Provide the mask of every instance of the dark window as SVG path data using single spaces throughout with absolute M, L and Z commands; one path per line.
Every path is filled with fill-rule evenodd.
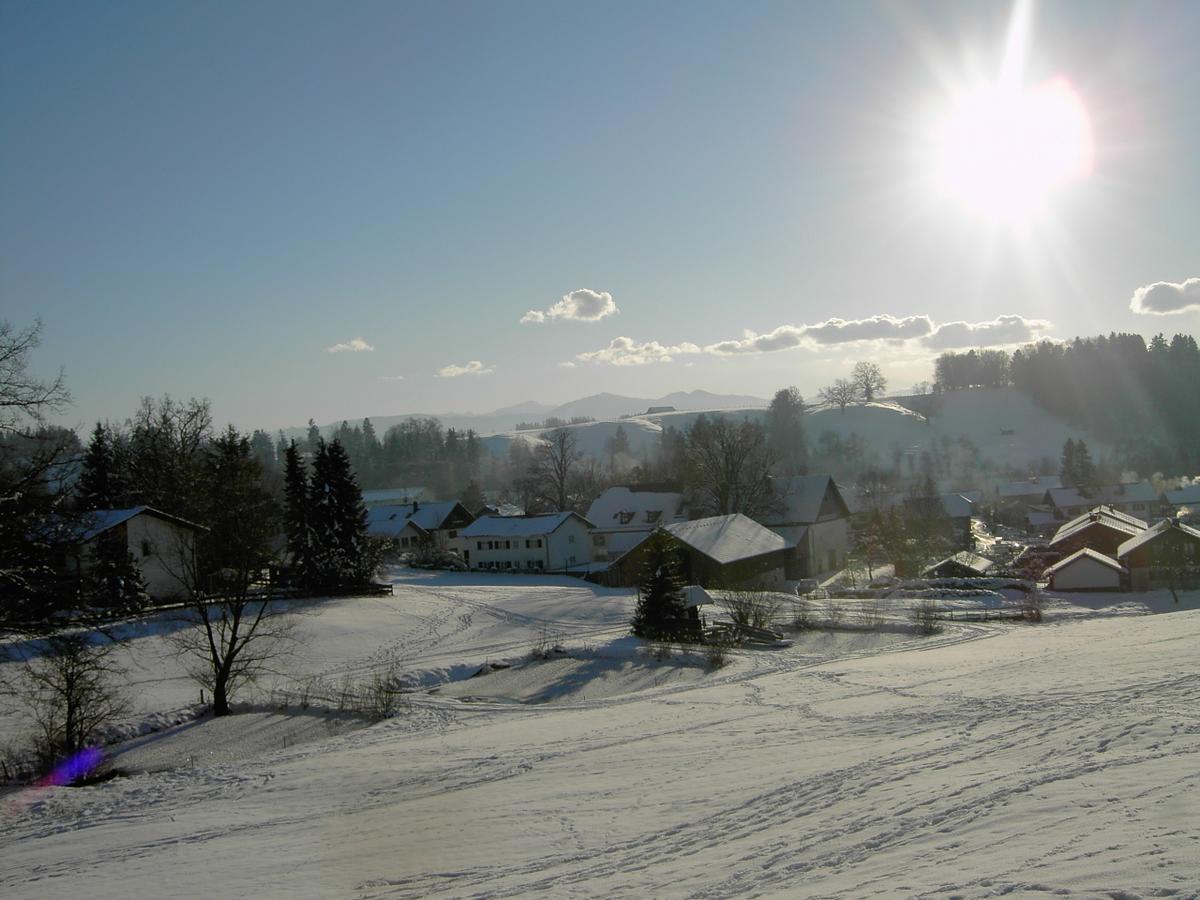
M 457 530 L 450 530 L 448 534 L 448 537 L 452 539 L 457 537 Z
M 141 543 L 141 551 L 143 557 L 150 557 L 153 553 L 153 546 L 149 540 L 143 539 Z

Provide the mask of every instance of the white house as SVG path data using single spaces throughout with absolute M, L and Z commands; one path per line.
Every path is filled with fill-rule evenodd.
M 100 510 L 84 513 L 80 521 L 78 550 L 71 564 L 75 575 L 86 573 L 94 561 L 99 538 L 106 533 L 115 533 L 138 565 L 150 597 L 156 600 L 171 599 L 187 595 L 189 581 L 194 573 L 195 548 L 198 535 L 205 530 L 202 526 L 146 506 L 138 506 L 133 508 Z
M 683 493 L 616 486 L 608 489 L 595 499 L 589 508 L 586 518 L 593 525 L 592 540 L 592 558 L 599 562 L 615 560 L 638 544 L 658 526 L 687 521 Z
M 591 522 L 573 511 L 549 514 L 520 516 L 482 516 L 459 532 L 455 545 L 465 562 L 473 569 L 538 572 L 543 571 L 568 571 L 576 567 L 581 569 L 591 564 Z
M 468 526 L 474 519 L 473 514 L 457 501 L 422 503 L 415 501 L 405 505 L 381 505 L 368 508 L 368 533 L 373 536 L 397 540 L 402 551 L 426 548 L 445 550 L 452 548 L 460 530 Z
M 845 563 L 851 548 L 850 527 L 850 511 L 837 486 L 830 475 L 808 475 L 773 479 L 772 484 L 779 501 L 775 509 L 760 517 L 763 525 L 796 546 L 786 571 L 789 578 L 804 578 L 841 568 Z
M 1085 547 L 1046 569 L 1042 576 L 1048 579 L 1050 589 L 1064 591 L 1116 590 L 1121 587 L 1121 580 L 1125 570 L 1117 561 L 1097 551 Z

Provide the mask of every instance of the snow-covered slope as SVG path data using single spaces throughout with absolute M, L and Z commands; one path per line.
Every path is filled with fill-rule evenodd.
M 11 799 L 0 825 L 0 894 L 13 897 L 246 896 L 347 897 L 505 896 L 1024 896 L 1195 897 L 1200 878 L 1200 732 L 1195 648 L 1200 639 L 1200 610 L 1161 615 L 1093 618 L 1037 627 L 957 625 L 936 638 L 862 635 L 828 653 L 803 640 L 790 650 L 737 654 L 727 669 L 555 704 L 463 702 L 429 694 L 402 716 L 379 725 L 243 761 L 121 778 L 85 789 L 56 788 Z M 598 641 L 615 617 L 614 594 L 547 584 L 545 592 L 441 578 L 404 586 L 395 605 L 364 603 L 358 624 L 341 602 L 311 621 L 342 626 L 322 653 L 333 668 L 369 662 L 381 648 L 393 648 L 426 665 L 490 646 L 506 652 L 533 621 L 574 630 L 578 639 Z M 589 677 L 576 665 L 560 672 L 565 680 Z M 511 687 L 529 696 L 528 671 Z

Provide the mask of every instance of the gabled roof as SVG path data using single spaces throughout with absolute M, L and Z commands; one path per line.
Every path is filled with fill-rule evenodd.
M 1200 540 L 1200 531 L 1182 523 L 1169 519 L 1164 519 L 1124 542 L 1117 549 L 1118 558 L 1123 557 L 1140 547 L 1158 538 L 1172 529 L 1176 529 L 1185 535 Z
M 665 530 L 680 541 L 700 553 L 721 564 L 727 564 L 790 548 L 793 543 L 742 514 L 733 514 L 705 518 L 687 522 L 665 525 Z
M 1059 508 L 1082 507 L 1091 507 L 1099 504 L 1128 503 L 1139 502 L 1152 503 L 1157 500 L 1157 493 L 1149 482 L 1138 482 L 1134 483 L 1103 486 L 1094 491 L 1092 497 L 1085 497 L 1074 487 L 1050 488 L 1047 492 L 1053 505 Z
M 949 493 L 940 495 L 941 504 L 947 516 L 951 518 L 968 518 L 973 515 L 975 504 L 971 499 L 959 493 Z
M 961 551 L 926 568 L 921 574 L 927 575 L 947 563 L 956 563 L 983 575 L 996 564 L 993 561 L 968 551 Z
M 77 538 L 82 542 L 88 541 L 108 530 L 141 514 L 146 514 L 193 530 L 206 530 L 203 526 L 145 505 L 131 507 L 133 508 L 97 510 L 81 513 L 77 526 Z
M 378 536 L 395 536 L 408 524 L 412 524 L 421 530 L 426 532 L 438 529 L 460 504 L 456 501 L 444 501 L 417 505 L 415 511 L 412 504 L 367 507 L 368 523 L 368 533 Z
M 599 530 L 649 531 L 660 525 L 685 519 L 683 493 L 655 491 L 642 491 L 623 486 L 616 486 L 608 489 L 593 501 L 588 510 L 587 519 Z
M 1090 548 L 1082 548 L 1055 564 L 1043 570 L 1043 576 L 1051 576 L 1083 559 L 1089 559 L 1102 564 L 1118 572 L 1124 572 L 1124 567 L 1115 560 Z
M 951 519 L 970 518 L 974 511 L 974 502 L 965 496 L 957 493 L 950 493 L 932 497 L 904 497 L 904 506 L 915 515 L 933 518 L 943 515 Z
M 569 519 L 576 518 L 590 529 L 593 525 L 585 518 L 574 512 L 562 512 L 549 514 L 518 516 L 483 516 L 459 532 L 459 536 L 465 538 L 496 537 L 529 537 L 547 535 L 555 531 Z
M 772 525 L 812 524 L 818 520 L 825 496 L 831 489 L 834 503 L 840 516 L 848 516 L 850 512 L 830 474 L 783 477 L 772 479 L 772 486 L 782 508 L 772 511 L 765 519 Z
M 997 484 L 997 494 L 1002 499 L 1035 495 L 1042 496 L 1047 490 L 1061 488 L 1061 478 L 1057 475 L 1044 475 L 1025 480 L 1002 482 Z
M 1051 546 L 1066 540 L 1093 526 L 1099 526 L 1130 535 L 1135 535 L 1146 529 L 1147 525 L 1145 521 L 1106 506 L 1099 506 L 1063 524 L 1056 532 L 1050 542 Z
M 1164 496 L 1167 502 L 1174 506 L 1183 505 L 1200 505 L 1200 484 L 1195 484 L 1174 490 L 1165 491 Z

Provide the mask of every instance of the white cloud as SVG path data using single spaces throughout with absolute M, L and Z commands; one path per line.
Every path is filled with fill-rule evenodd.
M 705 352 L 717 355 L 731 355 L 779 351 L 800 346 L 804 337 L 804 328 L 791 325 L 782 325 L 771 332 L 760 335 L 747 330 L 741 340 L 728 340 L 709 345 L 704 348 Z
M 1130 302 L 1130 309 L 1137 314 L 1164 315 L 1180 314 L 1191 311 L 1200 311 L 1200 276 L 1187 279 L 1181 283 L 1159 282 L 1136 289 Z
M 665 346 L 656 341 L 639 343 L 628 337 L 621 336 L 613 339 L 608 346 L 595 351 L 585 352 L 576 355 L 576 359 L 586 362 L 597 362 L 620 366 L 639 365 L 657 362 L 670 362 L 675 356 L 698 353 L 702 350 L 695 344 L 684 342 L 677 345 Z
M 519 320 L 521 324 L 543 323 L 548 319 L 562 319 L 578 321 L 598 321 L 619 311 L 610 293 L 593 291 L 589 289 L 579 289 L 566 294 L 557 302 L 544 311 L 530 310 Z
M 386 382 L 396 382 L 403 381 L 406 377 L 403 375 L 382 375 L 378 377 L 378 380 Z
M 934 325 L 928 316 L 922 315 L 899 318 L 885 314 L 857 320 L 845 320 L 838 318 L 831 318 L 821 324 L 804 327 L 804 336 L 818 344 L 825 345 L 877 340 L 900 341 L 921 337 L 930 333 Z
M 576 368 L 576 362 L 569 360 L 559 363 L 560 367 L 569 369 Z
M 361 337 L 356 337 L 348 341 L 335 344 L 326 348 L 326 352 L 332 353 L 345 352 L 366 352 L 373 351 L 374 347 L 369 344 Z
M 495 370 L 489 367 L 485 367 L 481 361 L 473 360 L 468 362 L 465 366 L 453 365 L 449 365 L 442 368 L 437 371 L 437 376 L 445 378 L 451 378 L 466 375 L 485 375 L 490 374 Z
M 922 341 L 931 348 L 944 349 L 967 347 L 991 347 L 1027 343 L 1038 340 L 1045 332 L 1054 326 L 1050 321 L 1038 319 L 1028 319 L 1018 315 L 1002 315 L 993 320 L 976 323 L 957 321 L 940 325 Z

